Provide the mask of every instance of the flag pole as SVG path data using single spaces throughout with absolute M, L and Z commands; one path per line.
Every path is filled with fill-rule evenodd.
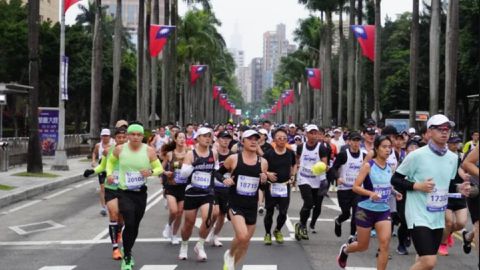
M 64 78 L 66 70 L 62 67 L 64 65 L 65 53 L 65 9 L 64 11 L 65 0 L 60 0 L 60 40 L 60 44 L 59 83 L 59 106 L 58 140 L 56 149 L 55 154 L 55 160 L 52 166 L 51 170 L 69 170 L 67 162 L 67 157 L 64 145 L 65 133 L 65 102 L 62 96 L 62 91 L 66 91 L 68 89 L 63 89 L 65 81 Z

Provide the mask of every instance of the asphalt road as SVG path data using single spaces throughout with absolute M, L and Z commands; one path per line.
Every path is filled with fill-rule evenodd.
M 95 177 L 76 184 L 0 209 L 0 270 L 41 270 L 120 269 L 120 263 L 111 259 L 111 247 L 107 233 L 108 218 L 100 216 L 97 190 L 98 184 Z M 293 239 L 293 224 L 298 221 L 301 200 L 298 192 L 293 192 L 287 223 L 283 230 L 287 242 L 281 245 L 264 246 L 263 241 L 263 219 L 259 217 L 256 231 L 245 260 L 239 269 L 250 270 L 287 270 L 338 269 L 335 259 L 340 246 L 347 237 L 337 238 L 333 232 L 333 220 L 339 213 L 335 198 L 335 193 L 330 194 L 333 199 L 325 199 L 320 219 L 317 223 L 318 234 L 310 234 L 310 240 L 298 242 Z M 160 236 L 167 218 L 161 187 L 156 179 L 149 181 L 149 195 L 147 211 L 141 225 L 139 237 L 133 250 L 136 262 L 135 269 L 151 270 L 212 269 L 221 269 L 223 264 L 223 253 L 229 246 L 233 233 L 230 223 L 226 223 L 221 237 L 225 247 L 217 248 L 208 246 L 206 250 L 208 257 L 208 262 L 195 262 L 193 248 L 195 241 L 190 243 L 189 260 L 180 262 L 177 258 L 179 246 L 173 246 Z M 448 257 L 440 257 L 437 269 L 443 270 L 460 269 L 477 269 L 478 252 L 473 251 L 468 256 L 462 252 L 460 240 L 457 240 Z M 372 239 L 369 250 L 360 254 L 352 254 L 349 258 L 347 269 L 367 270 L 375 268 L 376 241 Z M 413 247 L 410 248 L 410 255 L 400 256 L 394 252 L 398 240 L 393 237 L 391 245 L 392 260 L 389 261 L 388 269 L 409 269 L 415 258 Z M 348 231 L 349 223 L 344 223 L 343 230 Z M 193 240 L 197 239 L 197 228 L 193 234 Z

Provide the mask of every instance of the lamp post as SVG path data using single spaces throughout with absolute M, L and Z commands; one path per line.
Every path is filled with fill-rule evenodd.
M 7 105 L 7 99 L 6 94 L 0 94 L 0 139 L 4 138 L 3 137 L 3 110 L 5 105 Z

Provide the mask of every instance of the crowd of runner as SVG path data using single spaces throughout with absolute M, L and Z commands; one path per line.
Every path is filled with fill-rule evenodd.
M 101 141 L 96 145 L 92 154 L 92 169 L 85 170 L 84 177 L 99 174 L 101 215 L 109 217 L 108 228 L 113 250 L 112 259 L 121 260 L 121 270 L 131 270 L 135 264 L 132 251 L 146 207 L 147 193 L 147 181 L 161 181 L 168 212 L 162 235 L 179 248 L 178 260 L 189 259 L 189 242 L 198 214 L 202 220 L 193 250 L 197 261 L 207 261 L 206 242 L 221 248 L 220 236 L 226 218 L 231 222 L 235 235 L 224 255 L 223 270 L 233 270 L 246 255 L 250 241 L 256 229 L 257 216 L 262 216 L 265 230 L 264 245 L 272 245 L 272 239 L 281 245 L 284 241 L 282 229 L 286 222 L 292 191 L 299 191 L 303 204 L 299 213 L 300 221 L 294 225 L 296 241 L 309 240 L 309 233 L 317 233 L 316 222 L 321 214 L 323 198 L 336 193 L 341 213 L 335 220 L 332 230 L 342 242 L 337 259 L 340 268 L 346 268 L 348 256 L 368 249 L 370 240 L 374 237 L 378 240 L 377 269 L 387 269 L 391 239 L 397 225 L 398 244 L 395 251 L 402 256 L 408 254 L 412 242 L 417 256 L 410 269 L 434 269 L 438 255 L 448 255 L 448 248 L 453 245 L 452 233 L 461 232 L 464 253 L 470 253 L 474 241 L 478 249 L 479 179 L 479 132 L 472 132 L 470 141 L 462 145 L 462 139 L 454 132 L 455 124 L 443 115 L 433 115 L 418 133 L 414 127 L 400 132 L 393 126 L 378 127 L 373 120 L 367 120 L 362 130 L 354 131 L 338 127 L 325 129 L 312 124 L 298 124 L 274 125 L 268 121 L 249 126 L 229 123 L 212 126 L 191 124 L 181 127 L 171 124 L 160 127 L 147 138 L 142 123 L 118 121 L 112 137 L 109 128 L 101 131 Z M 342 236 L 342 223 L 351 219 L 348 235 Z M 278 211 L 275 228 L 273 222 L 274 211 Z M 473 226 L 467 226 L 469 214 Z

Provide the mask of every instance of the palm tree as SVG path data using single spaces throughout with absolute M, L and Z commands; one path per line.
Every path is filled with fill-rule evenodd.
M 110 122 L 109 124 L 110 128 L 113 128 L 118 116 L 119 93 L 120 91 L 120 72 L 122 60 L 121 55 L 121 51 L 122 19 L 122 0 L 116 0 L 115 27 L 114 32 L 113 55 L 113 80 L 112 99 L 112 103 L 110 117 Z
M 168 41 L 162 53 L 162 69 L 161 92 L 161 122 L 166 123 L 169 118 L 169 98 L 170 100 L 168 86 L 169 77 L 171 74 L 168 69 L 168 62 L 170 58 L 170 44 Z M 170 0 L 164 0 L 164 24 L 170 24 Z
M 353 115 L 354 109 L 354 70 L 355 64 L 354 66 L 355 54 L 355 43 L 356 45 L 354 38 L 353 31 L 349 26 L 348 48 L 347 71 L 347 126 L 352 127 L 354 123 L 354 113 Z M 349 0 L 349 25 L 355 25 L 355 0 Z
M 92 76 L 91 79 L 91 97 L 90 120 L 90 136 L 95 140 L 98 136 L 100 130 L 101 112 L 101 97 L 102 75 L 102 70 L 103 62 L 102 64 L 103 45 L 102 22 L 102 7 L 101 0 L 95 0 L 95 20 L 93 36 L 93 42 L 91 72 Z
M 354 129 L 358 130 L 360 128 L 361 110 L 361 100 L 362 102 L 361 96 L 362 88 L 361 90 L 362 78 L 362 65 L 363 59 L 361 54 L 361 50 L 360 46 L 356 46 L 357 50 L 356 50 L 355 73 L 355 96 L 354 101 L 355 99 L 354 108 Z M 357 15 L 357 24 L 362 25 L 363 9 L 363 0 L 358 0 Z
M 458 57 L 459 35 L 459 1 L 448 1 L 447 26 L 446 30 L 445 63 L 445 104 L 444 111 L 445 115 L 451 119 L 455 119 L 456 105 L 456 87 L 457 73 Z
M 153 116 L 153 120 L 152 118 L 150 126 L 153 127 L 155 126 L 156 119 L 156 108 L 158 80 L 158 72 L 157 67 L 158 61 L 157 57 L 153 57 L 155 58 L 152 58 L 151 67 L 151 111 Z M 159 22 L 159 0 L 154 0 L 154 3 L 152 15 L 152 23 L 154 24 L 158 24 Z
M 340 0 L 338 4 L 339 4 L 339 25 L 338 29 L 339 33 L 339 50 L 338 48 L 339 55 L 338 78 L 338 97 L 337 120 L 337 125 L 342 125 L 343 107 L 343 103 L 344 81 L 344 66 L 345 62 L 344 55 L 344 47 L 343 42 L 344 44 L 343 23 L 343 14 L 344 0 Z
M 380 76 L 381 54 L 381 30 L 382 32 L 381 23 L 381 0 L 375 0 L 375 50 L 374 73 L 374 108 L 376 121 L 380 120 Z
M 430 37 L 429 35 L 430 42 L 429 46 L 430 50 L 429 66 L 430 92 L 430 100 L 429 107 L 430 115 L 435 115 L 438 111 L 439 87 L 440 47 L 440 36 L 441 32 L 440 25 L 440 18 L 441 0 L 432 0 L 431 5 Z
M 410 127 L 414 127 L 416 119 L 417 97 L 418 80 L 417 75 L 418 70 L 419 50 L 419 0 L 413 0 L 412 19 L 411 29 L 410 52 L 410 88 L 409 105 L 410 109 L 409 118 L 409 123 Z
M 143 87 L 144 65 L 144 39 L 145 23 L 144 19 L 145 15 L 145 0 L 139 0 L 138 22 L 137 33 L 137 74 L 136 105 L 136 116 L 137 120 L 141 120 L 143 115 L 142 101 L 143 99 Z
M 29 99 L 30 117 L 28 118 L 29 126 L 29 136 L 27 162 L 27 172 L 34 173 L 42 173 L 43 171 L 42 159 L 38 129 L 38 106 L 39 72 L 38 54 L 39 42 L 39 23 L 40 19 L 39 10 L 39 0 L 28 0 L 28 38 L 29 60 L 29 83 L 32 88 L 29 93 Z

